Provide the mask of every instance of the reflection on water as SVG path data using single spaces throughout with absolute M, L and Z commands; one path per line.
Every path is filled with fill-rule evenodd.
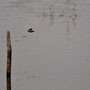
M 54 22 L 55 20 L 53 19 L 67 18 L 68 16 L 69 20 L 69 22 L 71 18 L 74 22 L 77 16 L 76 7 L 77 9 L 77 0 L 76 1 L 74 0 L 65 0 L 57 1 L 59 0 L 51 1 L 46 1 L 42 0 L 38 1 L 34 0 L 24 0 L 26 1 L 22 0 L 23 1 L 19 0 L 18 1 L 16 0 L 13 1 L 8 1 L 4 6 L 4 2 L 2 7 L 2 3 L 1 6 L 1 7 L 6 8 L 10 8 L 11 10 L 15 10 L 15 8 L 17 8 L 16 11 L 17 9 L 21 12 L 22 11 L 26 13 L 28 13 L 32 15 L 34 15 L 38 17 L 39 15 L 39 17 L 43 17 L 43 22 L 45 18 L 49 18 L 50 20 L 51 25 L 50 23 L 51 26 L 52 23 L 56 23 Z
M 89 71 L 90 65 L 90 34 L 90 29 L 89 31 L 90 25 L 89 26 L 90 20 L 90 11 L 89 13 L 90 7 L 90 1 L 88 0 L 35 0 L 0 0 L 0 69 L 0 81 L 2 81 L 2 83 L 0 83 L 0 90 L 5 90 L 5 73 L 6 67 L 5 69 L 6 63 L 6 38 L 5 33 L 6 35 L 6 30 L 10 30 L 11 31 L 12 43 L 13 50 L 12 75 L 12 86 L 13 90 L 89 90 L 90 88 L 90 69 Z M 27 32 L 28 28 L 34 28 L 35 33 L 29 33 Z
M 74 0 L 65 0 L 57 1 L 59 0 L 52 1 L 48 1 L 40 0 L 41 1 L 32 0 L 34 1 L 30 0 L 25 0 L 27 1 L 21 0 L 23 1 L 20 0 L 16 1 L 11 1 L 7 2 L 6 7 L 6 8 L 10 8 L 12 10 L 18 11 L 22 13 L 23 13 L 23 12 L 28 14 L 30 15 L 34 15 L 35 17 L 42 18 L 43 23 L 45 20 L 45 19 L 49 19 L 50 24 L 49 22 L 49 24 L 50 26 L 57 23 L 57 19 L 59 23 L 63 23 L 61 22 L 65 23 L 63 24 L 67 23 L 67 33 L 69 33 L 70 25 L 73 21 L 73 25 L 75 28 L 75 24 L 77 23 L 75 23 L 77 16 L 77 0 L 76 1 Z M 63 19 L 64 21 L 61 20 Z
M 63 23 L 67 23 L 67 33 L 69 33 L 70 22 L 71 24 L 73 21 L 73 25 L 75 28 L 75 22 L 77 17 L 76 4 L 75 2 L 71 3 L 72 0 L 67 0 L 67 4 L 66 4 L 63 6 L 62 7 L 60 6 L 57 7 L 56 5 L 56 7 L 52 4 L 48 6 L 45 8 L 45 4 L 43 7 L 43 22 L 45 18 L 49 18 L 50 20 L 50 27 L 54 22 L 55 24 L 54 20 L 55 21 L 54 19 L 60 19 L 64 18 L 67 20 Z M 71 22 L 71 20 L 72 20 L 72 21 Z

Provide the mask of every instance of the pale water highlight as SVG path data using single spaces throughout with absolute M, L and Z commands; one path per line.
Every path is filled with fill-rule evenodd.
M 12 90 L 90 90 L 90 69 L 89 71 L 90 65 L 90 29 L 90 1 L 88 0 L 6 0 L 0 0 L 0 90 L 5 90 L 6 88 L 6 33 L 8 29 L 11 33 L 11 38 L 13 55 L 12 56 Z M 27 29 L 31 28 L 35 31 L 33 33 L 29 33 Z

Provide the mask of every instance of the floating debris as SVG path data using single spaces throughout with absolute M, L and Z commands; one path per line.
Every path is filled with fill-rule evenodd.
M 33 29 L 31 28 L 27 31 L 31 33 L 35 31 L 31 30 Z

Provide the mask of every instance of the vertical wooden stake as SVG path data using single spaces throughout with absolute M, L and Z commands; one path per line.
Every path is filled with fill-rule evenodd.
M 10 37 L 10 33 L 11 32 L 7 31 L 7 73 L 6 71 L 7 76 L 6 74 L 7 80 L 7 90 L 11 90 L 11 64 L 12 52 L 11 42 Z

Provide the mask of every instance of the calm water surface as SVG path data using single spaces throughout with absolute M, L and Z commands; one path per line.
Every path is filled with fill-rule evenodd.
M 0 0 L 0 90 L 6 90 L 6 80 L 5 76 L 6 70 L 6 30 L 10 30 L 11 34 L 11 38 L 13 51 L 12 60 L 12 90 L 90 90 L 90 29 L 90 0 Z M 32 27 L 35 32 L 33 33 L 28 33 L 27 30 Z

